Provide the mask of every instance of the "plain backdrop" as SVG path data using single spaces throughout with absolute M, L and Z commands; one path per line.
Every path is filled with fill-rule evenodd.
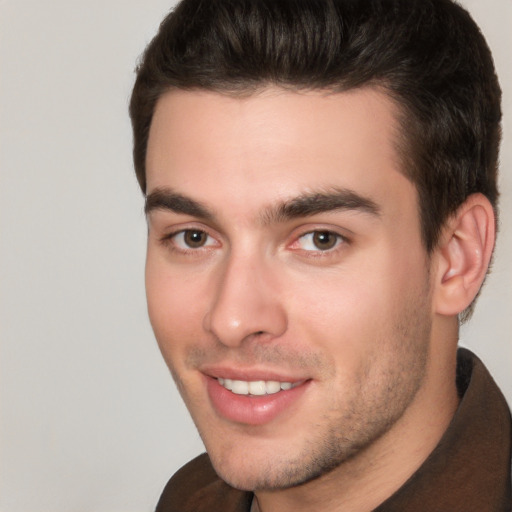
M 131 136 L 127 108 L 135 61 L 172 5 L 169 0 L 88 0 L 0 0 L 0 315 L 1 335 L 0 358 L 0 512 L 150 512 L 168 478 L 177 468 L 203 449 L 161 358 L 147 320 L 143 279 L 145 232 L 142 198 L 134 178 L 131 157 Z M 500 237 L 493 272 L 480 299 L 473 321 L 462 331 L 462 342 L 481 356 L 512 403 L 512 117 L 512 0 L 465 0 L 492 47 L 504 91 L 504 137 L 501 161 L 502 216 Z

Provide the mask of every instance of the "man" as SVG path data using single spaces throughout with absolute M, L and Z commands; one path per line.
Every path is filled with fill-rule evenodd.
M 164 21 L 140 62 L 130 108 L 134 132 L 134 161 L 139 182 L 145 195 L 149 230 L 146 275 L 149 314 L 159 345 L 208 451 L 181 469 L 168 483 L 157 508 L 158 512 L 179 511 L 509 511 L 511 506 L 511 418 L 505 400 L 480 361 L 467 350 L 457 351 L 459 322 L 468 318 L 487 272 L 494 247 L 497 204 L 496 174 L 500 133 L 500 92 L 488 46 L 466 11 L 450 0 L 184 0 Z

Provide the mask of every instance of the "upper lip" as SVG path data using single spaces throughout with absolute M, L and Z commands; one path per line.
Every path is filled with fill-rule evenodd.
M 288 382 L 293 383 L 308 380 L 308 377 L 293 375 L 285 371 L 257 368 L 239 368 L 227 366 L 215 365 L 217 366 L 205 366 L 199 369 L 201 372 L 206 375 L 213 378 L 222 378 L 234 380 L 249 381 L 267 381 Z

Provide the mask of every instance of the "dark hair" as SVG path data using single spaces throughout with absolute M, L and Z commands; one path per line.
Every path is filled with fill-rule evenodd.
M 146 192 L 145 161 L 150 126 L 156 103 L 161 95 L 171 89 L 205 89 L 230 94 L 247 94 L 271 84 L 293 89 L 326 89 L 336 92 L 364 86 L 377 86 L 391 96 L 399 107 L 401 133 L 397 146 L 402 157 L 403 173 L 417 186 L 423 239 L 428 252 L 435 248 L 442 225 L 472 193 L 482 192 L 496 208 L 498 194 L 496 180 L 500 137 L 501 93 L 489 48 L 474 21 L 461 6 L 450 0 L 183 0 L 162 22 L 158 33 L 148 46 L 139 64 L 130 106 L 134 138 L 134 163 L 141 189 Z

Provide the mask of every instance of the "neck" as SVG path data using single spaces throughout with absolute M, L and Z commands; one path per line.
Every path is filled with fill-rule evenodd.
M 457 328 L 449 322 L 442 330 L 444 342 L 432 345 L 429 367 L 423 385 L 407 410 L 388 432 L 359 454 L 323 476 L 299 486 L 282 490 L 256 492 L 251 512 L 277 512 L 321 510 L 327 512 L 349 511 L 354 512 L 370 512 L 398 490 L 423 463 L 439 442 L 454 415 L 459 402 L 455 381 Z

